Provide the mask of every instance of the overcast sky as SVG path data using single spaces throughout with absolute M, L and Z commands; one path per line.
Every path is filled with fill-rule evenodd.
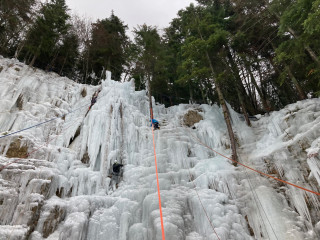
M 81 15 L 85 15 L 92 18 L 93 22 L 97 19 L 103 19 L 110 16 L 112 10 L 114 10 L 115 15 L 119 17 L 131 30 L 138 25 L 146 24 L 156 26 L 160 29 L 168 26 L 170 21 L 175 18 L 178 11 L 179 10 L 188 6 L 193 2 L 194 4 L 196 0 L 66 0 L 67 4 L 72 11 Z

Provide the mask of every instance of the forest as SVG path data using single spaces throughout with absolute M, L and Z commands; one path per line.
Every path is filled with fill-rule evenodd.
M 136 90 L 146 89 L 146 82 L 150 82 L 152 93 L 156 100 L 168 106 L 181 103 L 204 103 L 211 104 L 217 102 L 224 106 L 226 101 L 237 111 L 242 113 L 246 116 L 278 110 L 291 103 L 308 98 L 320 96 L 320 0 L 197 0 L 197 4 L 192 4 L 178 12 L 176 16 L 164 30 L 145 24 L 134 28 L 132 39 L 128 37 L 128 27 L 114 12 L 106 13 L 108 17 L 94 21 L 71 13 L 64 0 L 51 0 L 44 3 L 37 0 L 1 0 L 0 17 L 0 55 L 10 58 L 16 58 L 30 66 L 57 73 L 79 83 L 97 85 L 105 76 L 107 70 L 112 72 L 113 80 L 126 81 L 135 78 Z

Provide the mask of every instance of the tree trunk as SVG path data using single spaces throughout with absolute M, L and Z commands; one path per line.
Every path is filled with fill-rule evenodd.
M 231 54 L 230 50 L 228 46 L 225 46 L 225 48 L 227 52 L 227 56 L 230 62 L 231 66 L 231 70 L 234 74 L 236 82 L 235 83 L 236 87 L 240 93 L 242 98 L 243 104 L 243 106 L 247 108 L 250 113 L 253 114 L 257 111 L 256 110 L 252 105 L 251 103 L 247 101 L 248 97 L 247 98 L 243 98 L 243 96 L 247 96 L 247 94 L 242 82 L 242 81 L 239 75 L 239 70 Z M 227 67 L 229 66 L 227 63 Z
M 24 41 L 20 44 L 19 45 L 16 50 L 15 53 L 15 58 L 18 59 L 19 55 L 25 44 L 25 41 Z
M 254 87 L 251 86 L 250 81 L 248 77 L 245 73 L 245 72 L 244 68 L 243 68 L 240 63 L 241 69 L 241 73 L 242 77 L 245 81 L 245 84 L 247 85 L 244 86 L 245 88 L 248 92 L 249 97 L 254 107 L 254 108 L 258 109 L 257 104 L 257 103 Z
M 189 83 L 189 98 L 191 101 L 192 104 L 194 102 L 193 98 L 193 94 L 190 82 Z
M 252 126 L 251 125 L 248 115 L 243 97 L 243 92 L 240 91 L 241 87 L 243 87 L 242 81 L 239 75 L 239 70 L 231 54 L 230 50 L 228 46 L 226 46 L 227 55 L 231 65 L 233 71 L 235 76 L 236 82 L 236 89 L 239 101 L 240 101 L 241 108 L 242 108 L 245 119 L 248 126 Z M 246 95 L 245 89 L 244 92 Z
M 234 133 L 232 128 L 231 119 L 228 109 L 225 102 L 223 94 L 220 87 L 218 83 L 216 82 L 215 84 L 219 99 L 220 104 L 221 104 L 224 116 L 225 121 L 226 123 L 229 136 L 231 145 L 232 153 L 232 158 L 234 161 L 238 161 L 236 146 L 235 138 Z M 213 76 L 214 78 L 215 73 L 208 53 L 206 50 L 206 54 L 210 67 Z M 237 163 L 236 162 L 232 163 L 236 166 L 237 166 Z
M 304 46 L 306 50 L 314 61 L 317 63 L 319 68 L 320 68 L 320 61 L 319 59 L 314 52 L 310 47 L 311 46 L 306 45 Z
M 241 95 L 237 89 L 238 98 L 240 101 L 241 108 L 243 112 L 243 113 L 247 126 L 250 126 L 251 128 L 251 123 L 249 119 L 248 114 L 244 105 L 244 102 Z
M 107 69 L 109 71 L 112 73 L 111 64 L 111 56 L 109 56 L 107 62 L 107 66 L 105 70 L 106 73 Z
M 224 116 L 225 121 L 226 123 L 229 136 L 231 145 L 232 154 L 232 158 L 234 161 L 238 161 L 236 146 L 236 143 L 234 133 L 232 128 L 231 119 L 227 106 L 224 99 L 223 94 L 220 88 L 219 84 L 215 83 L 216 88 L 218 95 L 220 104 L 221 104 Z M 237 163 L 236 162 L 232 163 L 236 166 L 237 166 Z
M 305 49 L 313 60 L 314 61 L 318 64 L 319 68 L 320 66 L 320 61 L 316 54 L 315 53 L 310 47 L 309 45 L 304 45 L 304 47 Z M 288 27 L 288 30 L 294 38 L 298 38 L 298 36 L 294 30 L 290 27 Z M 280 17 L 279 18 L 280 20 Z
M 286 63 L 285 65 L 285 69 L 286 69 L 291 80 L 295 86 L 298 92 L 300 100 L 306 99 L 307 98 L 305 94 L 297 80 L 294 76 L 290 68 Z M 274 51 L 275 51 L 275 46 L 272 44 L 271 44 Z M 274 65 L 272 61 L 271 60 L 270 62 L 273 67 Z
M 303 100 L 307 98 L 305 94 L 297 80 L 294 76 L 292 72 L 291 71 L 290 67 L 287 65 L 286 64 L 286 69 L 288 73 L 288 74 L 296 88 L 297 89 L 300 100 Z
M 255 87 L 259 95 L 264 109 L 267 113 L 272 109 L 269 101 L 265 99 L 262 92 L 255 79 L 251 70 L 249 62 L 244 58 L 243 60 L 245 64 L 247 70 L 249 74 L 251 81 Z
M 147 77 L 148 93 L 149 101 L 150 113 L 151 123 L 152 125 L 153 113 L 152 101 L 151 92 L 151 86 L 150 81 L 151 83 L 150 78 L 150 76 Z
M 205 98 L 206 99 L 203 89 L 203 88 L 204 87 L 200 86 L 200 90 L 202 99 L 202 104 L 205 104 L 206 102 Z
M 62 75 L 62 72 L 66 62 L 68 55 L 68 53 L 64 59 L 63 65 L 62 66 L 59 72 L 59 75 Z
M 228 109 L 225 102 L 223 94 L 219 85 L 219 83 L 215 82 L 215 86 L 218 94 L 220 104 L 221 104 L 224 116 L 225 121 L 227 126 L 228 133 L 229 135 L 232 152 L 232 158 L 234 161 L 238 161 L 236 146 L 236 143 L 234 133 L 232 128 L 231 119 Z M 208 62 L 211 70 L 212 75 L 213 79 L 215 75 L 215 72 L 209 55 L 207 51 L 205 51 Z M 201 39 L 204 40 L 202 36 L 201 32 L 199 28 L 199 24 L 197 24 L 197 29 Z M 232 163 L 236 166 L 237 166 L 237 163 L 235 162 Z
M 313 61 L 317 63 L 317 64 L 320 69 L 320 61 L 316 54 L 315 53 L 310 47 L 309 45 L 304 45 L 304 47 L 305 49 L 313 60 Z M 294 30 L 290 27 L 288 27 L 288 30 L 294 38 L 298 38 L 298 36 Z M 274 13 L 276 17 L 278 20 L 279 21 L 280 21 L 280 17 L 281 18 L 279 14 L 275 13 Z
M 35 53 L 29 65 L 31 68 L 33 66 L 37 57 L 37 53 L 36 55 Z
M 31 67 L 34 65 L 35 61 L 38 56 L 42 43 L 42 37 L 39 45 L 36 51 L 30 64 L 28 65 Z
M 30 51 L 27 51 L 27 52 L 24 57 L 24 63 L 27 64 L 29 63 L 30 55 L 31 54 Z
M 49 71 L 54 64 L 59 53 L 59 52 L 58 50 L 49 64 L 48 64 L 45 70 L 47 73 Z
M 84 68 L 85 66 L 85 71 L 84 82 L 86 85 L 88 76 L 89 65 L 90 51 L 88 47 L 87 50 L 88 48 L 87 58 L 84 60 L 86 60 L 85 64 Z

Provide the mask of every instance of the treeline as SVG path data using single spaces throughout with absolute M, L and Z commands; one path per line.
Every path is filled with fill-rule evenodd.
M 45 3 L 35 0 L 2 0 L 0 12 L 1 16 L 0 29 L 0 54 L 9 57 L 15 57 L 29 65 L 37 67 L 47 71 L 54 71 L 61 75 L 66 76 L 78 82 L 90 84 L 98 84 L 101 79 L 105 78 L 105 70 L 112 71 L 114 79 L 119 80 L 124 68 L 126 61 L 125 52 L 125 48 L 128 43 L 128 38 L 125 33 L 127 27 L 124 24 L 119 18 L 112 13 L 110 17 L 93 23 L 88 19 L 81 18 L 77 16 L 70 16 L 68 8 L 64 0 L 52 0 Z
M 223 104 L 225 99 L 236 110 L 244 113 L 255 114 L 281 108 L 290 103 L 307 98 L 308 93 L 314 97 L 320 96 L 320 0 L 275 0 L 271 1 L 241 0 L 197 0 L 198 4 L 179 11 L 177 16 L 164 31 L 161 35 L 156 27 L 147 25 L 137 26 L 133 32 L 134 39 L 129 39 L 126 32 L 128 28 L 113 12 L 107 18 L 93 22 L 77 16 L 71 16 L 64 0 L 53 0 L 43 3 L 36 0 L 2 0 L 0 12 L 0 54 L 9 57 L 14 57 L 30 65 L 68 77 L 80 83 L 97 84 L 105 77 L 106 70 L 112 71 L 113 79 L 125 81 L 135 78 L 137 90 L 144 89 L 146 82 L 150 80 L 152 92 L 157 101 L 170 105 L 185 102 L 209 103 L 216 102 Z
M 168 53 L 171 70 L 167 72 L 171 83 L 187 86 L 190 90 L 189 99 L 202 99 L 202 102 L 220 102 L 219 97 L 228 101 L 236 110 L 253 114 L 281 108 L 290 103 L 306 98 L 308 93 L 314 97 L 320 95 L 320 61 L 319 57 L 320 41 L 320 0 L 275 0 L 271 1 L 241 0 L 197 0 L 198 6 L 191 5 L 184 10 L 179 11 L 178 17 L 174 19 L 165 31 L 164 39 Z

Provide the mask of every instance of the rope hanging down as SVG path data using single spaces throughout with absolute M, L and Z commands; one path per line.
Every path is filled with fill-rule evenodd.
M 207 148 L 223 157 L 232 161 L 244 167 L 260 174 L 273 179 L 280 182 L 290 185 L 296 188 L 302 189 L 303 190 L 317 195 L 320 196 L 320 193 L 318 192 L 313 191 L 297 185 L 287 181 L 277 178 L 262 172 L 252 168 L 239 162 L 232 159 L 216 151 L 202 142 L 201 141 L 201 140 L 193 135 L 189 129 L 188 129 L 193 138 L 197 140 L 199 143 Z
M 150 112 L 151 130 L 152 128 L 153 144 L 155 160 L 155 166 L 157 182 L 157 187 L 159 203 L 159 207 L 161 224 L 162 236 L 162 240 L 165 240 L 165 235 L 164 228 L 162 211 L 161 202 L 160 189 L 159 184 L 158 173 L 157 164 L 156 151 L 155 142 L 154 131 L 153 114 L 152 99 L 151 92 L 150 79 L 148 79 L 147 82 L 147 89 L 149 101 Z
M 154 123 L 153 125 L 152 120 L 151 118 L 152 128 L 151 126 L 153 138 L 153 144 L 155 160 L 155 166 L 157 182 L 157 187 L 159 203 L 159 207 L 161 223 L 162 236 L 162 240 L 165 240 L 165 236 L 163 220 L 162 210 L 161 203 L 160 189 L 159 184 L 158 172 L 157 165 L 156 150 L 155 146 L 154 131 Z M 153 118 L 153 115 L 152 106 L 150 109 L 150 114 Z

